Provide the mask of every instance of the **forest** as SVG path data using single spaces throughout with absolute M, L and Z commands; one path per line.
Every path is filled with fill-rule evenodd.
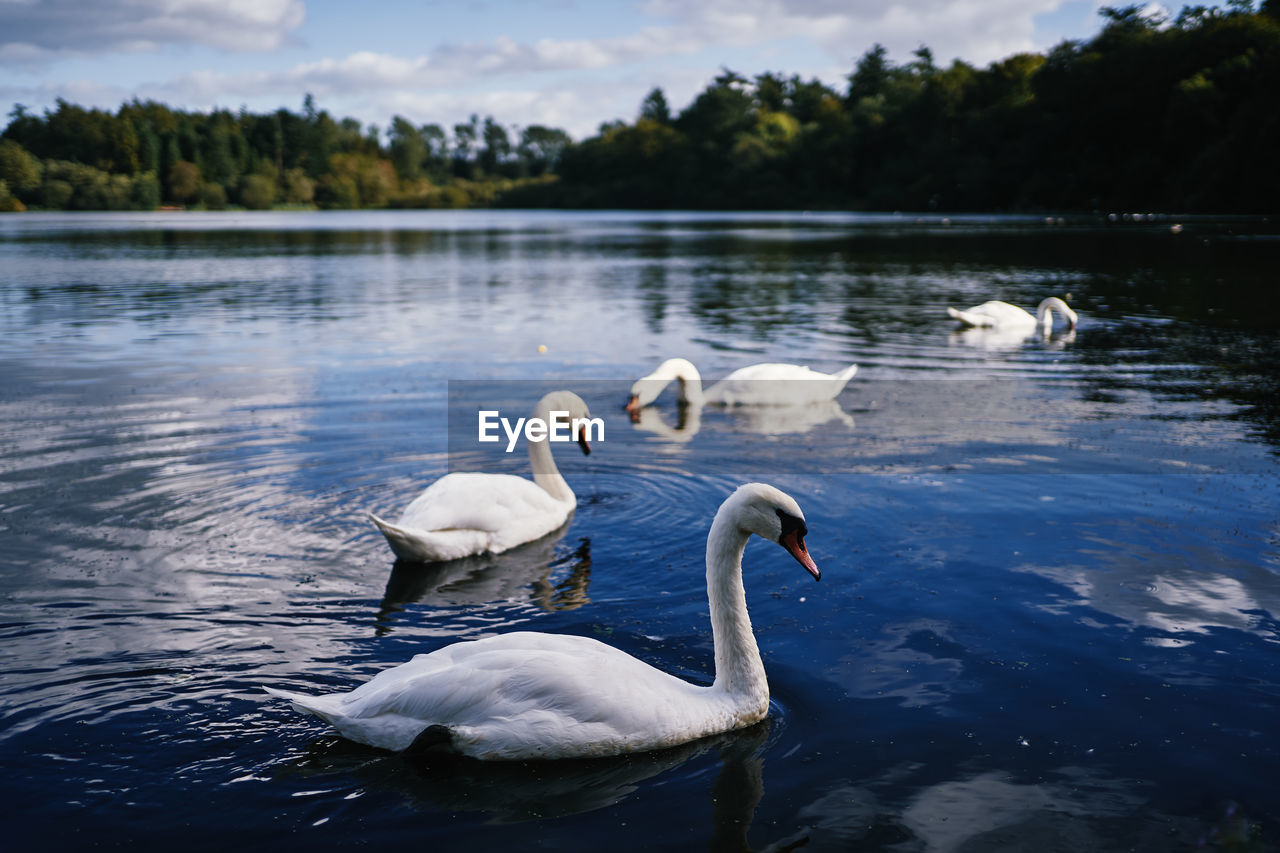
M 1097 35 L 1037 53 L 1016 54 L 981 69 L 959 60 L 941 67 L 925 45 L 901 63 L 874 44 L 855 61 L 842 92 L 818 80 L 771 72 L 748 78 L 726 68 L 684 108 L 675 111 L 657 87 L 644 98 L 633 121 L 606 122 L 593 136 L 577 142 L 561 129 L 539 125 L 515 128 L 475 115 L 448 128 L 396 116 L 385 130 L 332 116 L 307 95 L 299 112 L 189 112 L 150 101 L 125 103 L 114 113 L 61 101 L 39 116 L 16 104 L 0 137 L 0 209 L 149 210 L 165 206 L 201 209 L 507 207 L 1012 211 L 1162 210 L 1195 213 L 1273 213 L 1280 186 L 1280 0 L 1232 0 L 1224 7 L 1187 6 L 1173 20 L 1147 6 L 1104 7 Z

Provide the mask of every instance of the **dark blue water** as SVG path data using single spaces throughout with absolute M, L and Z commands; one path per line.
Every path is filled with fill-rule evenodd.
M 813 215 L 417 213 L 24 215 L 0 218 L 0 750 L 4 837 L 21 849 L 407 846 L 434 849 L 705 849 L 1080 850 L 1275 849 L 1280 839 L 1280 466 L 1280 304 L 1273 284 L 1280 246 L 1272 222 Z M 754 541 L 746 555 L 747 595 L 774 696 L 765 724 L 681 749 L 604 761 L 494 766 L 412 761 L 347 742 L 260 692 L 261 685 L 311 692 L 351 688 L 380 670 L 456 640 L 525 628 L 595 636 L 690 680 L 707 682 L 713 668 L 702 565 L 706 529 L 719 502 L 742 481 L 765 480 L 790 492 L 805 510 L 822 581 L 816 584 L 775 545 Z M 577 389 L 607 426 L 591 457 L 556 449 L 580 506 L 563 535 L 499 556 L 434 566 L 398 565 L 364 513 L 392 516 L 449 467 L 524 472 L 524 458 L 467 445 L 459 391 L 488 393 L 519 417 L 549 387 Z M 861 365 L 834 410 L 782 418 L 709 408 L 683 420 L 670 391 L 635 425 L 620 411 L 629 382 L 672 354 L 691 358 L 711 380 L 754 361 L 794 361 L 827 371 Z M 1075 333 L 1020 340 L 956 333 L 944 309 L 999 298 L 1027 307 L 1066 293 L 1082 320 Z

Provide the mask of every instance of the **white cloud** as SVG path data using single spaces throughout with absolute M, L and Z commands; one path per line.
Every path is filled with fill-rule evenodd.
M 878 0 L 710 0 L 689 4 L 676 0 L 649 0 L 644 7 L 650 15 L 679 21 L 692 38 L 706 43 L 725 42 L 747 46 L 788 38 L 804 38 L 819 46 L 832 60 L 850 62 L 877 41 L 885 45 L 892 55 L 905 55 L 923 44 L 929 46 L 938 58 L 959 58 L 981 65 L 1037 47 L 1033 40 L 1035 17 L 1062 7 L 1067 0 L 916 0 L 885 3 Z
M 231 51 L 269 51 L 280 47 L 303 22 L 305 15 L 303 0 L 37 0 L 0 0 L 0 63 L 12 66 L 37 66 L 62 57 L 156 51 L 167 45 L 203 45 Z

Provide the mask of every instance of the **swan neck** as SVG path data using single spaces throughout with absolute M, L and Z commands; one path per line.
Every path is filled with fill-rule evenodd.
M 764 669 L 749 618 L 742 578 L 742 557 L 750 534 L 740 529 L 728 507 L 722 507 L 715 518 L 708 538 L 706 557 L 708 594 L 715 656 L 715 688 L 736 695 L 747 697 L 767 706 L 768 688 Z
M 678 384 L 678 398 L 681 403 L 696 405 L 702 405 L 704 401 L 701 378 L 699 373 L 694 365 L 686 359 L 680 358 L 672 358 L 663 363 L 651 377 L 660 380 L 664 385 L 674 379 Z
M 1053 312 L 1058 311 L 1072 329 L 1076 323 L 1074 314 L 1065 302 L 1056 297 L 1048 297 L 1039 304 L 1036 317 L 1037 323 L 1047 330 L 1051 330 L 1054 322 Z
M 679 397 L 680 401 L 691 406 L 702 406 L 705 401 L 701 380 L 697 372 L 693 370 L 692 375 L 682 373 L 677 375 L 680 390 Z
M 568 484 L 560 473 L 553 457 L 549 440 L 527 441 L 530 464 L 535 483 L 557 501 L 575 503 L 575 496 Z M 550 422 L 550 407 L 540 402 L 534 412 L 534 417 L 540 418 L 545 422 Z

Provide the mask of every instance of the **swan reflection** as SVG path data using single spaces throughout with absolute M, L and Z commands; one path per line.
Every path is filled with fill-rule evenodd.
M 593 811 L 615 805 L 639 790 L 642 784 L 706 754 L 718 753 L 719 769 L 708 793 L 712 800 L 714 848 L 744 850 L 752 815 L 763 794 L 763 748 L 770 734 L 769 718 L 752 726 L 667 749 L 606 758 L 539 761 L 486 762 L 463 757 L 434 754 L 388 753 L 343 740 L 323 739 L 312 744 L 298 762 L 277 772 L 282 776 L 320 777 L 347 776 L 365 790 L 398 793 L 414 807 L 423 811 L 481 812 L 495 822 L 507 823 L 556 818 Z
M 722 414 L 732 429 L 766 436 L 793 435 L 805 433 L 817 427 L 834 422 L 851 429 L 855 426 L 854 418 L 842 409 L 835 399 L 802 404 L 761 406 L 738 406 L 722 409 Z M 634 428 L 675 443 L 688 443 L 703 427 L 703 406 L 694 402 L 679 405 L 676 423 L 672 426 L 664 420 L 661 412 L 652 407 L 645 407 L 633 412 L 631 418 Z
M 568 528 L 567 524 L 547 536 L 501 554 L 478 555 L 445 562 L 426 564 L 401 560 L 395 562 L 387 582 L 377 619 L 380 634 L 390 630 L 394 617 L 405 605 L 415 603 L 455 606 L 477 605 L 528 600 L 547 611 L 572 610 L 589 603 L 588 588 L 590 581 L 591 558 L 589 537 L 580 539 L 576 547 L 560 556 L 555 555 Z
M 969 327 L 956 330 L 950 333 L 948 340 L 949 346 L 962 346 L 987 351 L 1006 351 L 1020 349 L 1027 341 L 1037 340 L 1051 349 L 1062 349 L 1074 342 L 1076 337 L 1076 332 L 1074 328 L 1058 333 L 1047 333 L 1038 327 Z
M 644 432 L 652 433 L 670 442 L 683 443 L 690 441 L 701 429 L 702 405 L 684 404 L 678 407 L 676 423 L 672 425 L 667 424 L 659 411 L 652 407 L 644 407 L 631 413 L 631 420 L 634 428 Z

